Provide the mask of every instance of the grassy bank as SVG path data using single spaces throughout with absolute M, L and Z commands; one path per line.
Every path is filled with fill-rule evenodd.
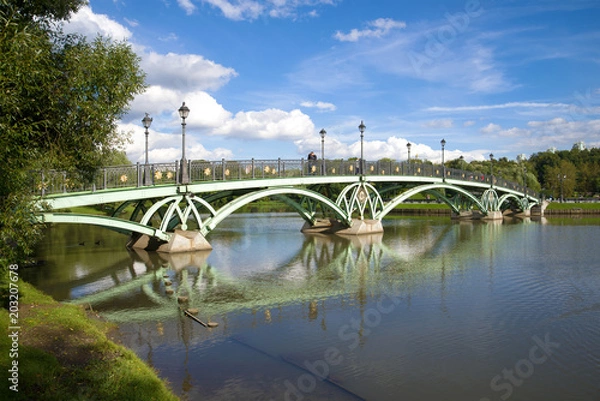
M 567 203 L 551 202 L 548 206 L 545 211 L 545 216 L 575 216 L 579 217 L 584 215 L 591 216 L 595 216 L 600 215 L 600 203 L 597 202 L 593 203 Z
M 588 203 L 567 203 L 551 202 L 546 209 L 546 211 L 558 211 L 556 212 L 563 211 L 578 210 L 587 211 L 595 211 L 600 213 L 600 202 Z
M 108 335 L 114 326 L 92 316 L 79 306 L 60 304 L 27 283 L 19 281 L 18 342 L 14 343 L 7 334 L 0 337 L 0 368 L 4 373 L 5 380 L 0 391 L 0 400 L 54 400 L 58 401 L 73 400 L 178 400 L 165 383 L 158 378 L 155 371 L 138 358 L 132 351 L 109 340 Z M 18 361 L 18 394 L 8 387 L 13 384 L 6 380 L 7 370 Z M 0 311 L 0 320 L 3 327 L 8 328 L 16 324 L 9 319 L 17 317 L 2 307 Z M 17 355 L 11 353 L 17 344 Z

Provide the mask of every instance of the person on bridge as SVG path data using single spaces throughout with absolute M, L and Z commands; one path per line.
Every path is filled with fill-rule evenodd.
M 307 159 L 308 157 L 308 170 L 310 175 L 315 175 L 316 173 L 316 165 L 317 157 L 313 150 L 308 154 Z

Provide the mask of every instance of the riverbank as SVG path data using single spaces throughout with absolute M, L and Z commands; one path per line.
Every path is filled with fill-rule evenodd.
M 110 332 L 116 327 L 100 319 L 97 315 L 78 306 L 59 303 L 27 283 L 19 281 L 18 315 L 10 314 L 5 308 L 0 308 L 0 320 L 3 327 L 12 328 L 17 321 L 19 329 L 13 332 L 19 335 L 13 338 L 6 334 L 0 338 L 0 366 L 3 372 L 9 372 L 9 378 L 14 377 L 17 387 L 10 388 L 14 383 L 4 380 L 0 399 L 25 400 L 139 400 L 174 401 L 179 400 L 158 376 L 155 371 L 138 358 L 134 352 L 110 340 Z M 17 372 L 10 373 L 11 368 Z
M 600 202 L 586 203 L 567 203 L 551 202 L 548 206 L 545 211 L 545 215 L 583 215 L 581 214 L 590 215 L 595 215 L 600 214 Z
M 430 203 L 406 203 L 398 205 L 390 214 L 393 215 L 416 215 L 439 216 L 451 216 L 451 211 L 447 205 L 443 203 L 432 202 Z M 545 210 L 544 214 L 548 216 L 571 215 L 600 215 L 600 202 L 590 203 L 565 203 L 551 202 Z

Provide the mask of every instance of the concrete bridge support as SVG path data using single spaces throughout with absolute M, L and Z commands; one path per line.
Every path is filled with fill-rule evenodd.
M 475 219 L 479 217 L 473 213 L 473 210 L 461 210 L 458 214 L 453 212 L 451 216 L 451 219 L 467 220 L 471 220 Z
M 481 220 L 502 220 L 504 216 L 503 215 L 502 211 L 489 211 L 487 215 L 482 216 Z
M 340 234 L 338 235 L 363 235 L 379 233 L 383 233 L 383 227 L 380 220 L 362 219 L 352 219 L 352 226 L 348 227 L 340 222 L 332 219 L 330 220 L 322 219 L 324 220 L 317 220 L 315 224 L 305 223 L 301 230 L 302 232 L 309 233 Z
M 149 251 L 155 251 L 168 253 L 172 253 L 196 251 L 212 250 L 212 246 L 200 232 L 194 231 L 175 230 L 168 242 L 160 241 L 147 235 L 143 235 L 135 237 L 129 242 L 127 246 L 134 249 L 139 249 Z

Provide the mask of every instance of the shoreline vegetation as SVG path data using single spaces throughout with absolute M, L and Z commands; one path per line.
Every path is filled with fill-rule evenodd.
M 116 326 L 103 320 L 92 311 L 79 306 L 60 303 L 38 290 L 28 283 L 21 281 L 19 285 L 19 328 L 18 357 L 10 361 L 8 351 L 11 347 L 11 337 L 4 335 L 0 340 L 0 348 L 7 351 L 0 356 L 0 366 L 6 373 L 13 362 L 18 360 L 18 392 L 12 391 L 6 382 L 2 387 L 0 398 L 14 400 L 47 400 L 51 401 L 78 400 L 140 400 L 173 401 L 179 400 L 164 380 L 160 379 L 156 371 L 139 358 L 135 353 L 111 339 L 111 333 L 115 334 Z M 0 320 L 5 328 L 11 327 L 7 310 L 1 307 Z

